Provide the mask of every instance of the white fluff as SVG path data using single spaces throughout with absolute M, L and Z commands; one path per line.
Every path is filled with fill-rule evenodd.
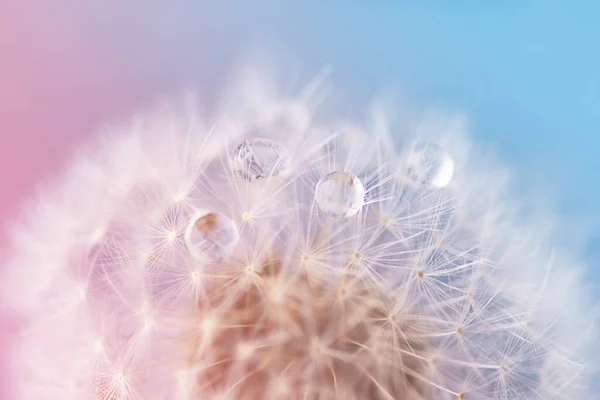
M 247 398 L 233 388 L 243 373 L 231 366 L 222 393 L 203 392 L 194 378 L 203 363 L 189 363 L 182 341 L 188 332 L 211 332 L 223 323 L 204 308 L 199 321 L 193 316 L 206 295 L 207 276 L 226 272 L 237 278 L 229 287 L 231 302 L 248 284 L 263 287 L 262 277 L 253 271 L 274 248 L 289 280 L 303 270 L 333 292 L 342 278 L 344 263 L 353 263 L 358 278 L 394 299 L 397 320 L 411 319 L 416 340 L 429 343 L 418 355 L 423 363 L 417 373 L 399 365 L 398 381 L 415 374 L 432 399 L 592 399 L 589 381 L 595 369 L 595 311 L 589 302 L 583 280 L 584 266 L 572 255 L 552 247 L 552 235 L 521 214 L 509 195 L 508 174 L 476 149 L 465 135 L 463 120 L 431 117 L 412 128 L 394 126 L 381 107 L 374 107 L 370 123 L 348 123 L 319 114 L 320 101 L 310 85 L 292 94 L 277 92 L 275 84 L 251 69 L 234 82 L 214 116 L 201 115 L 191 107 L 161 107 L 120 127 L 109 129 L 75 157 L 61 178 L 49 184 L 32 203 L 24 206 L 22 220 L 12 231 L 12 252 L 0 283 L 3 300 L 29 321 L 9 353 L 10 365 L 17 371 L 15 385 L 18 400 L 83 400 Z M 182 235 L 195 211 L 203 209 L 230 215 L 239 229 L 240 241 L 227 265 L 208 264 L 189 255 Z M 290 165 L 286 175 L 249 183 L 238 177 L 229 167 L 229 156 L 242 139 L 260 134 L 283 143 Z M 334 219 L 319 210 L 313 198 L 318 179 L 335 170 L 352 171 L 366 185 L 366 203 L 356 217 Z M 415 140 L 437 143 L 453 158 L 453 180 L 443 188 L 422 187 L 405 178 L 401 170 Z M 311 385 L 299 375 L 295 392 L 274 377 L 269 381 L 269 398 L 293 398 L 303 390 L 307 398 L 331 398 L 333 383 L 315 382 Z M 289 292 L 284 278 L 263 295 L 275 302 Z M 340 398 L 361 398 L 359 390 L 340 381 L 336 389 Z M 241 359 L 259 357 L 257 348 L 230 343 Z M 376 357 L 370 373 L 388 368 L 388 361 Z M 378 340 L 376 334 L 363 344 L 366 348 Z M 209 359 L 217 350 L 203 348 Z M 376 395 L 388 400 L 384 388 Z M 318 368 L 307 361 L 306 371 Z

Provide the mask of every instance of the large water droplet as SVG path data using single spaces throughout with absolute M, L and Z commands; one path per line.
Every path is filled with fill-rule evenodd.
M 228 257 L 233 251 L 239 240 L 239 233 L 236 225 L 232 219 L 222 214 L 214 212 L 204 212 L 197 215 L 192 221 L 187 230 L 185 235 L 186 243 L 190 252 L 195 258 L 204 259 L 215 261 Z
M 340 217 L 350 217 L 358 213 L 364 204 L 365 192 L 364 186 L 358 177 L 348 172 L 340 172 L 336 171 L 330 173 L 321 179 L 317 184 L 315 191 L 315 198 L 318 205 L 321 210 L 332 215 Z
M 453 159 L 438 146 L 434 144 L 424 144 L 418 146 L 412 151 L 407 160 L 408 170 L 408 176 L 413 180 L 422 184 L 425 184 L 435 188 L 441 188 L 449 184 L 453 177 L 455 168 Z
M 264 138 L 254 138 L 245 140 L 236 148 L 232 159 L 232 166 L 235 173 L 244 179 L 252 181 L 276 176 L 283 172 L 288 165 L 288 160 L 283 154 L 283 146 L 278 142 Z

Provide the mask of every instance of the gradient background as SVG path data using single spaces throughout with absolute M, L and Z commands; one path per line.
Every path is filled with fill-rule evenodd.
M 209 92 L 239 52 L 256 43 L 268 45 L 285 64 L 300 60 L 302 68 L 312 73 L 326 62 L 335 66 L 334 84 L 353 96 L 364 99 L 391 84 L 413 103 L 465 112 L 470 118 L 472 136 L 497 148 L 501 158 L 519 172 L 519 184 L 551 199 L 558 212 L 576 222 L 572 237 L 590 237 L 582 250 L 592 266 L 591 277 L 600 283 L 600 60 L 600 2 L 594 1 L 404 1 L 279 1 L 87 0 L 0 0 L 0 222 L 14 215 L 24 199 L 32 195 L 36 184 L 56 170 L 76 145 L 103 123 L 123 117 L 162 94 L 175 93 L 189 82 Z

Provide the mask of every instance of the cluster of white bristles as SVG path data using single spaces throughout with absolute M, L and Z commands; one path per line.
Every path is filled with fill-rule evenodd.
M 164 109 L 108 133 L 73 161 L 66 174 L 26 209 L 25 221 L 13 232 L 14 248 L 1 283 L 4 300 L 24 315 L 26 322 L 8 356 L 18 400 L 280 400 L 352 400 L 591 399 L 588 385 L 594 316 L 586 305 L 577 264 L 546 245 L 543 233 L 520 223 L 504 193 L 505 174 L 486 166 L 461 134 L 456 121 L 418 125 L 413 131 L 390 128 L 382 108 L 374 108 L 370 122 L 361 125 L 319 117 L 317 95 L 310 86 L 288 97 L 272 92 L 249 77 L 216 118 L 203 117 L 188 108 L 182 113 Z

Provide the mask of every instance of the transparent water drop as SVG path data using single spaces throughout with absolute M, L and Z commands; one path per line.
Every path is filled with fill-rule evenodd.
M 186 243 L 190 252 L 195 258 L 216 261 L 226 258 L 232 253 L 239 240 L 239 233 L 236 225 L 232 219 L 220 213 L 214 212 L 202 212 L 195 216 L 188 227 L 185 236 Z
M 453 177 L 455 168 L 454 162 L 451 156 L 446 153 L 439 146 L 429 143 L 419 145 L 412 151 L 407 160 L 409 178 L 419 183 L 427 185 L 436 188 L 441 188 L 449 184 Z
M 334 216 L 341 217 L 350 217 L 358 213 L 364 204 L 365 192 L 365 188 L 359 178 L 349 172 L 341 172 L 337 171 L 330 173 L 321 179 L 317 184 L 315 191 L 315 198 L 318 205 L 321 210 Z
M 287 158 L 283 154 L 283 145 L 276 141 L 265 138 L 255 138 L 245 140 L 240 144 L 236 148 L 232 158 L 232 166 L 235 173 L 244 179 L 252 181 L 278 176 L 286 169 L 289 163 Z

